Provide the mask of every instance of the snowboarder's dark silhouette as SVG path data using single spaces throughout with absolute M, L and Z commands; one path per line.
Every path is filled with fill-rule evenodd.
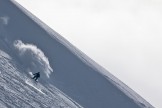
M 38 72 L 33 74 L 34 75 L 32 79 L 34 79 L 36 82 L 37 80 L 40 76 L 40 72 Z

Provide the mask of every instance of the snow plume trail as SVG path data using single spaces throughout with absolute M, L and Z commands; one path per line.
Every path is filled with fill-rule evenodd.
M 51 72 L 53 72 L 53 70 L 50 65 L 48 59 L 40 49 L 36 46 L 32 44 L 24 44 L 21 40 L 18 40 L 14 41 L 13 45 L 16 51 L 17 52 L 20 59 L 23 64 L 23 67 L 24 65 L 26 69 L 29 73 L 31 71 L 32 73 L 39 72 L 37 71 L 41 72 L 41 78 L 44 78 L 45 79 L 50 77 Z M 47 77 L 44 77 L 45 76 Z
M 0 18 L 0 24 L 7 25 L 9 21 L 9 17 L 5 16 L 1 17 Z
M 7 26 L 9 22 L 9 17 L 7 16 L 0 16 L 0 37 L 1 39 L 5 39 L 6 37 L 5 26 Z

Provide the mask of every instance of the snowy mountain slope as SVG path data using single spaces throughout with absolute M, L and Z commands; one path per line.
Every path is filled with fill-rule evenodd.
M 38 72 L 36 71 L 41 71 L 41 77 L 39 81 L 42 88 L 43 89 L 42 92 L 25 83 L 25 87 L 32 88 L 28 91 L 33 93 L 31 96 L 35 96 L 40 95 L 49 93 L 55 94 L 53 97 L 53 101 L 57 100 L 55 95 L 57 94 L 62 94 L 60 98 L 67 100 L 66 96 L 62 93 L 56 89 L 55 86 L 72 98 L 75 102 L 68 98 L 73 102 L 69 102 L 71 108 L 74 103 L 75 103 L 74 107 L 79 106 L 76 102 L 86 108 L 154 108 L 150 104 L 143 99 L 126 86 L 113 76 L 110 74 L 104 76 L 106 70 L 99 66 L 86 56 L 74 47 L 68 42 L 58 34 L 52 30 L 32 15 L 26 10 L 14 1 L 4 0 L 0 0 L 0 20 L 1 18 L 0 33 L 1 33 L 0 38 L 1 40 L 7 48 L 1 47 L 0 46 L 1 50 L 7 53 L 16 61 L 15 66 L 17 63 L 20 70 L 18 73 L 24 76 L 29 77 L 27 73 L 29 71 Z M 39 55 L 39 51 L 35 51 L 33 47 L 26 48 L 24 54 L 24 48 L 21 49 L 20 52 L 16 50 L 14 44 L 17 40 L 21 40 L 15 45 L 33 45 L 39 48 L 43 53 L 40 53 L 47 57 L 49 61 L 50 68 L 46 60 L 39 58 L 34 54 Z M 50 72 L 49 77 L 44 74 L 46 69 Z M 23 56 L 18 54 L 23 51 Z M 42 103 L 40 99 L 37 103 L 38 104 Z M 21 80 L 20 75 L 15 78 L 17 78 Z M 50 67 L 54 70 L 51 73 Z M 41 69 L 41 66 L 46 67 Z M 33 90 L 37 93 L 34 93 L 32 91 Z M 62 101 L 60 104 L 64 104 Z M 16 87 L 17 85 L 12 84 Z M 28 97 L 32 100 L 33 98 Z M 44 103 L 46 105 L 48 104 Z
M 0 41 L 0 49 L 1 47 L 0 54 L 0 107 L 3 108 L 47 108 L 68 108 L 66 107 L 73 108 L 78 108 L 79 106 L 80 105 L 76 106 L 77 105 L 76 103 L 71 101 L 61 92 L 56 88 L 53 86 L 46 87 L 38 83 L 33 82 L 33 81 L 24 74 L 22 69 L 18 63 L 16 62 L 14 58 L 6 53 L 5 43 L 2 41 Z

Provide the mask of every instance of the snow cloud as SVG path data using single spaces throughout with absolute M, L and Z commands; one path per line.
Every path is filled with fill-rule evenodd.
M 1 17 L 0 18 L 0 24 L 7 25 L 9 21 L 9 17 L 5 16 Z
M 9 21 L 9 17 L 7 16 L 0 16 L 0 38 L 3 39 L 5 38 L 5 33 L 6 35 L 5 31 L 5 27 L 8 23 Z
M 36 46 L 32 44 L 26 44 L 24 43 L 20 40 L 15 40 L 13 44 L 16 51 L 17 52 L 20 59 L 23 64 L 28 72 L 30 72 L 30 71 L 34 73 L 39 71 L 40 73 L 41 71 L 41 76 L 47 76 L 45 77 L 49 78 L 50 75 L 53 70 L 50 65 L 48 59 L 40 49 Z M 42 78 L 44 77 L 40 77 Z

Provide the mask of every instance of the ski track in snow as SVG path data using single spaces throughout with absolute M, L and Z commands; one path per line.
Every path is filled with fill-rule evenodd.
M 38 84 L 34 84 L 33 82 L 30 82 L 30 80 L 27 80 L 25 81 L 26 83 L 27 84 L 35 89 L 41 93 L 45 95 L 45 92 L 44 94 L 40 88 L 39 86 L 38 88 Z
M 20 69 L 16 67 L 16 64 L 14 60 L 12 60 L 12 58 L 4 52 L 0 50 L 0 108 L 76 108 L 80 106 L 76 106 L 74 102 L 71 101 L 65 96 L 60 92 L 53 86 L 52 87 L 48 86 L 48 89 L 39 83 L 35 86 L 32 83 L 31 79 L 27 78 Z M 29 83 L 26 83 L 25 80 L 28 80 Z

